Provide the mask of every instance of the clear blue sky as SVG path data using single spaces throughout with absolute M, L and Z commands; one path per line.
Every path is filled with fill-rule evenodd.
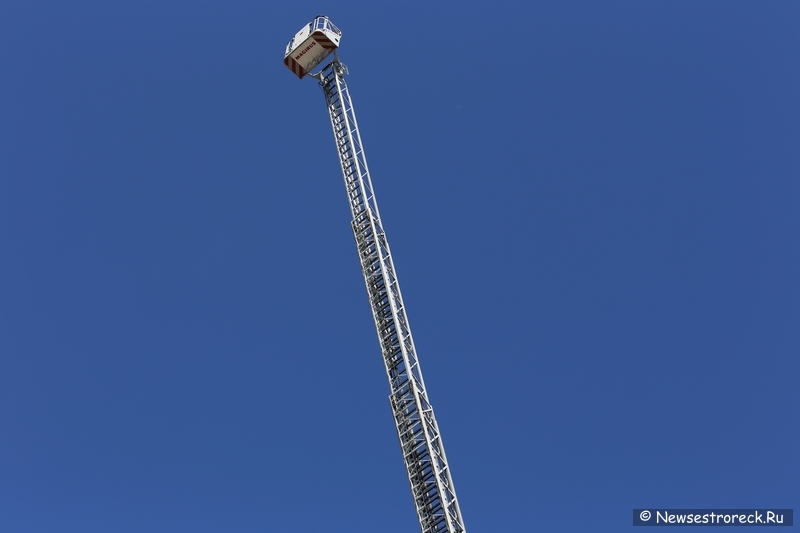
M 469 532 L 628 532 L 633 507 L 800 507 L 800 209 L 800 3 L 795 1 L 529 2 L 436 3 L 108 1 L 50 2 L 8 0 L 0 8 L 0 532 L 145 532 L 405 533 L 419 531 L 387 402 L 388 389 L 352 238 L 346 199 L 321 91 L 312 79 L 298 80 L 281 64 L 285 42 L 317 13 L 327 14 L 344 32 L 341 51 L 430 394 L 438 416 Z

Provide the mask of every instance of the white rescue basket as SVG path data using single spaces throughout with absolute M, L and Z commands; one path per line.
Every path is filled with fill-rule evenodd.
M 308 73 L 338 47 L 341 37 L 341 32 L 326 16 L 320 15 L 304 27 L 291 39 L 287 45 L 284 60 L 284 64 L 300 78 L 304 77 Z

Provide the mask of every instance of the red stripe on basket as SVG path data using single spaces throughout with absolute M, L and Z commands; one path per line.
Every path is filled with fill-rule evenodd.
M 314 38 L 324 49 L 332 49 L 337 47 L 330 39 L 328 39 L 326 35 L 322 33 L 314 34 Z

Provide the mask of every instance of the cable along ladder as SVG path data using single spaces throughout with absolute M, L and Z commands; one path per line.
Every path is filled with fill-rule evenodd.
M 422 533 L 465 533 L 463 520 L 438 426 L 428 397 L 386 236 L 379 212 L 349 90 L 344 78 L 348 71 L 335 53 L 342 33 L 325 17 L 320 15 L 303 28 L 287 45 L 284 62 L 300 79 L 333 52 L 334 60 L 312 76 L 318 80 L 324 92 L 352 216 L 352 226 L 364 278 L 390 387 L 390 404 Z M 309 58 L 311 50 L 327 50 Z

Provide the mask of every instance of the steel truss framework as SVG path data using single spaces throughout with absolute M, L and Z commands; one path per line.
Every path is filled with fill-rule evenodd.
M 336 56 L 335 60 L 315 75 L 324 92 L 353 219 L 352 226 L 391 391 L 389 398 L 422 533 L 465 533 L 465 528 L 440 433 L 426 390 L 390 251 L 379 212 L 349 90 L 345 81 L 346 68 Z

